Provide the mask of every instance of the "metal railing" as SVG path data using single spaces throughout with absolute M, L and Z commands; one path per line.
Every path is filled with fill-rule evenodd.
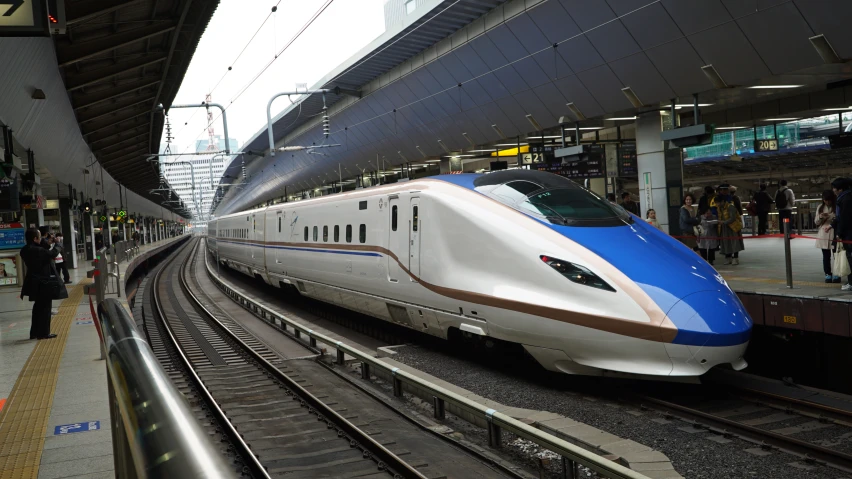
M 508 415 L 478 403 L 386 363 L 373 355 L 306 327 L 244 296 L 225 282 L 212 270 L 205 251 L 205 264 L 210 277 L 223 291 L 240 304 L 265 320 L 286 331 L 289 326 L 297 338 L 307 337 L 310 345 L 316 348 L 318 341 L 335 348 L 337 364 L 343 364 L 346 354 L 361 362 L 361 377 L 369 380 L 372 370 L 383 372 L 393 379 L 393 394 L 400 398 L 403 393 L 403 384 L 428 392 L 433 398 L 434 416 L 438 419 L 444 419 L 447 404 L 486 423 L 490 448 L 501 447 L 501 431 L 505 430 L 532 442 L 561 456 L 563 477 L 572 479 L 579 478 L 578 464 L 609 478 L 620 479 L 650 479 L 644 475 L 546 432 L 524 423 Z
M 150 347 L 136 329 L 134 321 L 118 300 L 110 298 L 98 305 L 98 317 L 103 333 L 103 343 L 106 353 L 115 471 L 116 477 L 126 478 L 193 477 L 216 478 L 232 478 L 235 471 L 225 463 L 220 452 L 213 445 L 183 396 L 175 387 L 159 363 Z

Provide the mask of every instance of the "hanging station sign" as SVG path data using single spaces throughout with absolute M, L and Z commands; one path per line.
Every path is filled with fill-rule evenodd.
M 49 22 L 47 12 L 45 8 L 45 2 L 41 1 L 15 0 L 0 0 L 0 37 L 50 36 L 48 26 Z

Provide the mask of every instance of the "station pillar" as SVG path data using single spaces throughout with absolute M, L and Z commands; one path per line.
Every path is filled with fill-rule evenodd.
M 639 186 L 640 214 L 644 219 L 647 209 L 655 209 L 658 221 L 663 231 L 673 235 L 679 234 L 679 209 L 682 203 L 683 173 L 682 149 L 678 148 L 668 148 L 668 143 L 661 140 L 660 135 L 663 130 L 663 117 L 660 112 L 655 111 L 637 117 L 635 122 L 638 178 Z
M 84 232 L 86 247 L 86 257 L 87 261 L 93 261 L 96 257 L 96 244 L 94 230 L 95 219 L 92 213 L 84 213 L 82 224 Z
M 102 229 L 102 235 L 105 248 L 112 245 L 111 228 L 111 222 L 109 213 L 108 212 L 104 215 L 106 216 L 106 220 Z
M 63 260 L 73 268 L 78 268 L 76 250 L 77 252 L 77 243 L 76 232 L 74 226 L 73 200 L 69 198 L 59 198 L 60 230 L 63 235 L 64 242 L 63 246 L 66 253 Z
M 44 205 L 41 201 L 37 203 L 41 206 L 37 208 L 37 226 L 41 227 L 45 225 L 44 214 Z M 39 197 L 43 196 L 42 188 L 40 182 L 40 178 L 35 190 L 35 194 Z

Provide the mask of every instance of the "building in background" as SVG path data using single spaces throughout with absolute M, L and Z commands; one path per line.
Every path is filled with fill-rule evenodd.
M 219 135 L 213 135 L 214 144 L 210 155 L 188 155 L 163 158 L 164 176 L 177 194 L 188 207 L 195 217 L 193 224 L 203 225 L 210 211 L 214 194 L 225 170 L 233 159 L 233 155 L 216 154 L 215 151 L 225 151 L 225 145 L 224 138 Z M 196 141 L 196 153 L 203 153 L 211 150 L 209 140 L 205 139 Z M 230 151 L 239 151 L 239 142 L 233 138 L 229 138 Z M 193 190 L 193 169 L 195 178 L 195 187 Z M 163 144 L 161 150 L 166 149 Z M 192 167 L 184 163 L 191 163 Z

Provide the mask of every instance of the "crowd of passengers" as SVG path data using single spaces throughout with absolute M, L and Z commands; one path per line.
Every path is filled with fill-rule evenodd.
M 739 253 L 744 250 L 742 213 L 744 208 L 735 186 L 720 183 L 717 187 L 707 186 L 699 199 L 689 192 L 684 197 L 678 221 L 681 232 L 677 239 L 696 252 L 712 266 L 715 262 L 717 252 L 724 256 L 724 265 L 739 265 Z M 826 283 L 841 283 L 841 277 L 836 274 L 836 260 L 838 254 L 846 257 L 848 263 L 852 265 L 852 178 L 838 178 L 831 182 L 831 189 L 823 191 L 822 202 L 816 213 L 815 223 L 818 229 L 815 244 L 822 254 L 822 264 Z M 767 193 L 767 184 L 761 184 L 745 208 L 757 221 L 757 235 L 766 235 L 768 228 L 768 217 L 774 206 L 779 214 L 779 229 L 782 234 L 789 228 L 796 196 L 785 180 L 781 180 L 774 196 Z M 633 200 L 629 192 L 624 192 L 618 204 L 614 194 L 607 194 L 607 200 L 640 217 L 639 204 Z M 649 208 L 645 214 L 645 221 L 657 228 L 662 229 L 657 219 L 655 210 Z M 845 291 L 852 291 L 852 274 L 849 274 L 845 285 L 840 288 Z

